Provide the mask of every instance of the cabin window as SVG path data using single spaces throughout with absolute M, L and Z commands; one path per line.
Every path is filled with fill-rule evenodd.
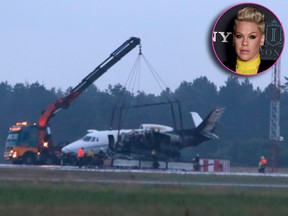
M 83 141 L 89 142 L 91 140 L 91 136 L 85 136 L 83 139 Z

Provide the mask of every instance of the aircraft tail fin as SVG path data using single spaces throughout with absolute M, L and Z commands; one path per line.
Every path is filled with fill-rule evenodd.
M 192 120 L 195 128 L 199 126 L 203 120 L 199 115 L 197 112 L 190 112 L 191 116 L 192 116 Z
M 214 131 L 218 122 L 218 121 L 222 115 L 224 111 L 224 108 L 214 108 L 204 120 L 197 126 L 197 130 L 201 133 L 206 137 L 210 139 L 218 139 L 218 137 L 215 133 L 214 135 Z

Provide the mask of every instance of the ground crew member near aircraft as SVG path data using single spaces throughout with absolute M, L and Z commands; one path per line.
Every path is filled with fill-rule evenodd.
M 93 150 L 91 149 L 90 148 L 86 154 L 87 158 L 87 164 L 89 165 L 93 165 L 94 163 L 95 154 Z
M 104 160 L 106 156 L 103 148 L 101 148 L 101 149 L 96 156 L 95 164 L 100 168 L 103 168 L 104 164 Z
M 265 171 L 267 164 L 267 159 L 263 156 L 261 156 L 259 163 L 258 169 L 259 173 L 265 173 Z
M 195 158 L 192 159 L 193 166 L 193 170 L 196 171 L 200 171 L 201 168 L 200 163 L 200 156 L 198 153 Z
M 82 147 L 78 150 L 77 155 L 78 162 L 78 166 L 80 169 L 83 165 L 85 155 L 84 148 Z
M 155 149 L 152 149 L 151 154 L 153 160 L 152 167 L 154 169 L 158 169 L 160 165 L 158 161 L 157 152 Z

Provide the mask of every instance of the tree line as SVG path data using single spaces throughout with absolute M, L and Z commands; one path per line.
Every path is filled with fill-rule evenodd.
M 235 76 L 229 77 L 223 86 L 218 87 L 206 77 L 202 76 L 190 82 L 184 80 L 174 92 L 168 88 L 164 89 L 159 95 L 149 94 L 139 91 L 135 93 L 129 91 L 126 87 L 119 84 L 113 86 L 109 85 L 106 90 L 99 90 L 94 84 L 86 90 L 70 105 L 68 109 L 60 112 L 51 119 L 50 123 L 55 144 L 63 145 L 82 137 L 88 129 L 107 130 L 120 128 L 137 128 L 142 123 L 155 123 L 168 125 L 174 127 L 193 128 L 192 119 L 189 112 L 198 112 L 202 118 L 206 117 L 214 107 L 225 107 L 225 111 L 217 127 L 215 133 L 221 138 L 218 140 L 205 142 L 197 147 L 184 149 L 182 153 L 184 160 L 190 160 L 197 153 L 204 158 L 222 158 L 229 159 L 232 165 L 251 166 L 256 166 L 261 155 L 265 155 L 269 159 L 271 148 L 269 140 L 270 108 L 271 95 L 274 87 L 270 85 L 264 89 L 254 88 L 247 78 L 242 82 Z M 60 89 L 47 89 L 44 85 L 37 82 L 31 84 L 27 83 L 18 83 L 13 86 L 6 82 L 0 82 L 0 89 L 0 110 L 1 122 L 0 126 L 1 152 L 2 156 L 8 129 L 14 122 L 21 121 L 37 122 L 43 110 L 58 99 L 68 94 L 70 89 L 64 91 Z M 288 162 L 286 158 L 288 151 L 287 144 L 288 134 L 287 130 L 288 94 L 284 90 L 281 94 L 281 111 L 280 119 L 281 135 L 284 139 L 280 146 L 279 166 L 287 166 Z

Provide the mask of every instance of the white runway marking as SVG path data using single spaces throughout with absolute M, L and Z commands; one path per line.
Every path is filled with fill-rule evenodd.
M 170 170 L 154 170 L 148 169 L 144 170 L 138 169 L 104 169 L 80 168 L 73 166 L 34 166 L 20 165 L 0 164 L 0 169 L 13 169 L 37 171 L 37 170 L 60 171 L 68 171 L 74 173 L 82 172 L 87 173 L 128 173 L 135 174 L 133 173 L 162 174 L 166 174 L 187 175 L 228 176 L 249 176 L 253 177 L 264 176 L 270 178 L 279 177 L 284 178 L 288 178 L 288 174 L 274 173 L 268 173 L 264 174 L 256 173 L 228 172 L 230 173 L 210 172 L 196 172 L 192 171 Z M 133 179 L 112 179 L 90 178 L 86 178 L 81 175 L 77 175 L 77 178 L 68 179 L 69 181 L 83 183 L 95 183 L 126 184 L 159 185 L 172 185 L 195 186 L 200 186 L 227 187 L 236 187 L 259 188 L 279 188 L 288 189 L 288 182 L 283 184 L 271 183 L 248 183 L 220 182 L 200 182 L 194 181 L 189 182 L 174 180 L 176 181 L 169 180 L 147 179 L 149 180 Z M 0 175 L 0 180 L 21 181 L 29 181 L 33 180 L 33 177 L 25 175 L 23 176 L 4 176 Z M 36 181 L 49 182 L 62 182 L 66 180 L 61 177 L 61 172 L 56 174 L 58 175 L 47 178 L 39 176 Z

